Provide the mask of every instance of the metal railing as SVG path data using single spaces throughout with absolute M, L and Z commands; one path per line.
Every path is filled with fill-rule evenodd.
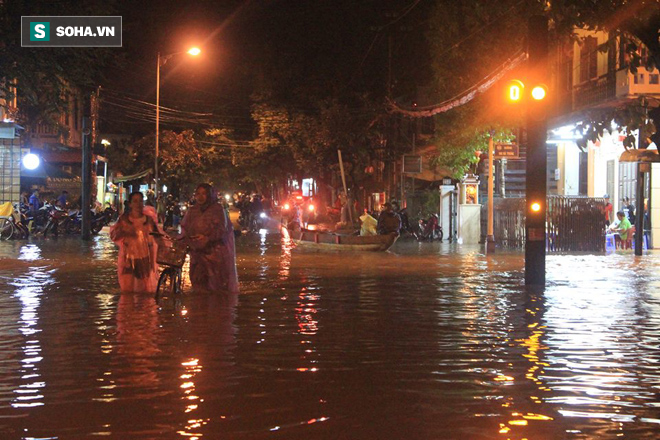
M 605 202 L 603 198 L 596 198 L 561 196 L 547 196 L 546 236 L 546 251 L 551 252 L 605 252 L 605 227 L 603 209 Z M 526 206 L 524 198 L 495 198 L 494 203 L 494 233 L 496 244 L 502 247 L 516 249 L 523 249 L 525 244 L 525 212 Z M 485 204 L 482 208 L 482 220 L 486 215 Z M 482 222 L 482 230 L 485 234 L 484 226 L 486 222 Z
M 546 228 L 546 247 L 549 252 L 605 252 L 605 226 L 603 210 L 606 201 L 602 198 L 572 197 L 552 196 L 548 198 Z
M 599 104 L 609 100 L 616 96 L 616 78 L 610 74 L 606 74 L 574 87 L 573 92 L 573 110 L 577 110 L 586 107 Z

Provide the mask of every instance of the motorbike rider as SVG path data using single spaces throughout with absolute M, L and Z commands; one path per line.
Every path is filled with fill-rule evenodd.
M 250 216 L 250 220 L 249 224 L 252 224 L 254 221 L 259 222 L 260 215 L 263 211 L 263 207 L 262 198 L 260 194 L 255 194 L 252 198 L 249 208 Z
M 436 214 L 432 214 L 426 222 L 425 225 L 423 232 L 423 237 L 427 238 L 432 237 L 434 232 L 438 227 L 438 218 Z
M 250 215 L 250 205 L 251 205 L 249 196 L 247 194 L 243 194 L 234 205 L 239 209 L 239 223 L 243 229 L 247 228 Z
M 379 215 L 377 227 L 378 234 L 383 235 L 387 234 L 394 233 L 398 235 L 401 228 L 401 220 L 398 214 L 393 211 L 393 208 L 391 203 L 388 202 L 383 205 L 383 209 L 380 215 Z

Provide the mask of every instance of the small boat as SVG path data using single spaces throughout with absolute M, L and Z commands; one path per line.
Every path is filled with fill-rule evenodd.
M 301 231 L 289 231 L 289 235 L 296 245 L 306 248 L 321 250 L 334 250 L 341 251 L 345 250 L 354 251 L 386 251 L 396 242 L 398 235 L 392 234 L 368 236 L 348 235 L 342 235 L 329 232 L 322 232 L 302 229 Z

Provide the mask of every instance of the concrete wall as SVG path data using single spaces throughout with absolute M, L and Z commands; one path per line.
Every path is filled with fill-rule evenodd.
M 650 216 L 652 228 L 652 247 L 656 249 L 660 248 L 660 164 L 652 164 L 651 181 L 651 209 Z
M 458 239 L 460 244 L 478 244 L 481 237 L 481 204 L 461 204 L 459 206 Z

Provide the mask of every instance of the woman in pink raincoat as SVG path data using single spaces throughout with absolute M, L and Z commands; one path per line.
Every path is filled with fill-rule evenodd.
M 141 192 L 133 192 L 129 197 L 129 210 L 124 213 L 110 230 L 110 237 L 120 248 L 118 262 L 118 274 L 121 292 L 143 292 L 154 293 L 157 287 L 158 275 L 156 260 L 157 246 L 151 232 L 157 232 L 157 228 L 152 218 L 144 213 L 143 196 Z
M 198 290 L 238 292 L 238 280 L 235 259 L 235 248 L 233 227 L 222 205 L 217 202 L 217 197 L 211 186 L 207 184 L 202 184 L 197 187 L 195 194 L 196 204 L 190 208 L 181 223 L 182 233 L 190 248 L 190 277 L 193 287 Z

